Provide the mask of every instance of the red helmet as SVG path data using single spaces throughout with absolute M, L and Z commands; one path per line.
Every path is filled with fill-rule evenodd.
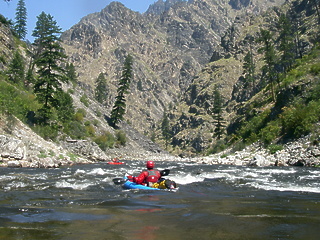
M 147 161 L 146 166 L 148 169 L 153 169 L 154 167 L 154 162 L 152 161 Z

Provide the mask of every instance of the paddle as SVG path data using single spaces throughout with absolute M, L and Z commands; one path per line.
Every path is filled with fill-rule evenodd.
M 115 178 L 111 181 L 113 181 L 113 183 L 117 185 L 121 185 L 125 183 L 128 179 L 120 178 Z M 169 175 L 170 171 L 170 169 L 165 169 L 161 171 L 160 170 L 160 174 L 161 176 L 165 176 Z
M 170 171 L 170 169 L 165 169 L 161 171 L 160 172 L 161 176 L 165 176 L 169 175 Z
M 115 178 L 112 180 L 114 184 L 118 185 L 122 184 L 121 185 L 125 183 L 127 180 L 128 179 L 120 178 Z

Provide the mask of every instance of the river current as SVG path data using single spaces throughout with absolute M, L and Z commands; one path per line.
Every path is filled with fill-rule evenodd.
M 115 185 L 111 179 L 128 175 L 137 175 L 144 167 L 145 163 L 140 161 L 126 161 L 125 165 L 112 166 L 105 163 L 67 167 L 58 169 L 21 169 L 0 168 L 0 239 L 12 239 L 35 240 L 39 239 L 86 240 L 102 240 L 106 239 L 117 240 L 152 240 L 241 239 L 319 239 L 320 213 L 320 168 L 281 167 L 248 167 L 217 165 L 202 165 L 179 162 L 155 162 L 158 169 L 170 169 L 169 179 L 176 181 L 179 187 L 178 192 L 122 190 L 121 185 Z

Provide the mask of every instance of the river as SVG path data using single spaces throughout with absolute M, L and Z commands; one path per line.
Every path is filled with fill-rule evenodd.
M 201 165 L 179 162 L 155 162 L 159 170 L 167 168 L 171 170 L 168 178 L 177 182 L 179 188 L 178 192 L 158 191 L 136 191 L 124 190 L 118 185 L 113 184 L 112 179 L 126 175 L 137 175 L 144 167 L 144 161 L 126 161 L 125 165 L 110 166 L 105 163 L 67 167 L 58 169 L 38 169 L 22 168 L 18 169 L 0 168 L 0 239 L 47 240 L 55 239 L 64 240 L 122 240 L 127 239 L 138 240 L 239 239 L 319 239 L 320 213 L 320 168 L 281 167 L 248 167 L 217 165 Z

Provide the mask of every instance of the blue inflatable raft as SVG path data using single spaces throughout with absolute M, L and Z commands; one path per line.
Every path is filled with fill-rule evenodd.
M 138 184 L 130 181 L 126 181 L 123 185 L 123 188 L 128 189 L 137 189 L 152 190 L 160 190 L 162 189 L 154 188 Z

